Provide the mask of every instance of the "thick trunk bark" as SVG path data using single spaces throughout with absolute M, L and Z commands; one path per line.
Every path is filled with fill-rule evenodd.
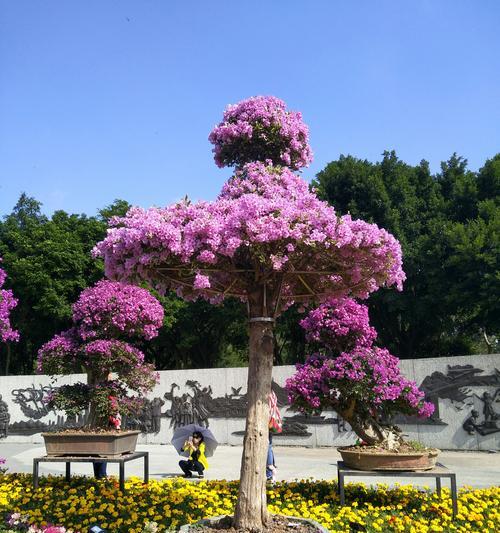
M 356 435 L 366 443 L 371 446 L 379 445 L 391 450 L 397 450 L 402 442 L 401 432 L 395 426 L 381 424 L 372 418 L 362 419 L 353 412 L 354 408 L 339 413 L 351 426 Z
M 88 426 L 96 428 L 106 428 L 108 425 L 108 420 L 106 420 L 98 414 L 96 402 L 93 400 L 91 400 L 89 408 L 89 414 L 87 422 Z M 89 370 L 87 373 L 87 385 L 94 385 L 107 382 L 108 372 L 104 373 L 95 373 Z
M 268 520 L 265 470 L 268 445 L 269 419 L 268 396 L 271 390 L 274 338 L 273 331 L 275 326 L 273 321 L 255 320 L 262 316 L 262 302 L 250 304 L 250 329 L 248 383 L 247 393 L 248 397 L 248 407 L 240 476 L 240 486 L 234 521 L 236 527 L 257 531 L 263 530 Z

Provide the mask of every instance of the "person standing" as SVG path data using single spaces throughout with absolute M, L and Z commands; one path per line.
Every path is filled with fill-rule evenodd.
M 266 465 L 266 478 L 268 482 L 274 483 L 276 480 L 276 466 L 275 462 L 273 449 L 272 444 L 272 433 L 270 429 L 269 434 L 269 440 L 267 456 Z
M 94 462 L 93 464 L 94 476 L 96 479 L 100 479 L 108 477 L 107 476 L 107 462 L 102 461 L 104 462 Z
M 282 417 L 277 404 L 277 397 L 272 389 L 268 397 L 269 413 L 269 440 L 267 457 L 266 462 L 266 480 L 273 483 L 276 481 L 276 467 L 272 441 L 273 433 L 282 433 Z

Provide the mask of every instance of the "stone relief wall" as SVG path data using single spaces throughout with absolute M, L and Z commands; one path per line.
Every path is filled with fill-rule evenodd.
M 401 361 L 403 373 L 418 383 L 437 408 L 433 417 L 424 422 L 415 418 L 399 417 L 395 420 L 409 439 L 418 440 L 425 444 L 445 449 L 500 449 L 500 354 Z M 242 368 L 160 371 L 160 382 L 151 394 L 142 412 L 122 422 L 125 427 L 142 430 L 140 442 L 163 444 L 169 442 L 175 428 L 192 422 L 210 428 L 221 443 L 238 444 L 242 442 L 245 424 L 247 368 Z M 64 376 L 55 383 L 47 376 L 0 376 L 0 440 L 12 442 L 42 442 L 40 432 L 65 427 L 79 426 L 85 422 L 86 412 L 77 418 L 69 419 L 59 412 L 49 411 L 42 398 L 53 388 L 63 384 L 85 381 L 85 375 Z M 275 436 L 277 445 L 338 446 L 353 443 L 356 437 L 347 424 L 333 412 L 324 412 L 319 416 L 306 416 L 288 409 L 284 382 L 295 371 L 292 366 L 274 367 L 272 387 L 277 396 L 284 420 L 284 433 Z

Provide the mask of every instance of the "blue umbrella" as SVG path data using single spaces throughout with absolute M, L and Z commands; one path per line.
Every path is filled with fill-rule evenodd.
M 213 434 L 209 429 L 195 424 L 190 424 L 188 425 L 182 426 L 175 429 L 171 442 L 171 443 L 180 455 L 186 455 L 186 453 L 183 449 L 184 443 L 191 437 L 194 432 L 200 432 L 203 436 L 203 441 L 205 445 L 205 455 L 208 457 L 213 456 L 218 443 Z

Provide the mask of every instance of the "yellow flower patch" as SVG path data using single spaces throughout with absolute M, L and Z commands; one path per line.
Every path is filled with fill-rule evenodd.
M 172 530 L 185 523 L 192 523 L 200 518 L 233 513 L 237 495 L 238 483 L 233 481 L 203 481 L 195 484 L 183 479 L 151 480 L 147 486 L 138 478 L 130 478 L 126 483 L 126 493 L 121 493 L 116 479 L 98 481 L 91 478 L 75 477 L 67 484 L 62 476 L 41 478 L 39 490 L 33 492 L 31 475 L 23 474 L 0 475 L 0 511 L 3 516 L 16 512 L 29 516 L 32 524 L 52 523 L 79 531 L 86 531 L 93 523 L 106 524 L 106 530 L 116 533 L 142 532 L 146 523 L 153 521 L 158 524 L 158 531 Z M 387 485 L 379 485 L 376 489 L 353 483 L 346 485 L 346 507 L 340 507 L 336 482 L 304 480 L 274 485 L 268 489 L 268 505 L 270 512 L 309 518 L 320 523 L 333 532 L 347 532 L 351 531 L 419 533 L 436 532 L 472 532 L 495 533 L 500 530 L 500 487 L 479 490 L 463 489 L 459 492 L 458 515 L 456 520 L 452 520 L 450 492 L 443 488 L 443 499 L 429 491 L 423 491 L 411 486 L 398 486 L 390 489 Z

